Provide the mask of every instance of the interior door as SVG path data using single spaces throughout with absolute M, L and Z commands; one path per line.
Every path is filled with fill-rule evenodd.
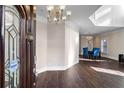
M 0 20 L 0 27 L 1 25 L 0 32 L 1 37 L 0 40 L 0 56 L 3 58 L 0 58 L 0 87 L 7 87 L 11 88 L 24 87 L 33 87 L 33 85 L 35 81 L 33 81 L 34 77 L 33 76 L 33 67 L 35 63 L 33 62 L 36 60 L 34 60 L 35 53 L 34 49 L 33 49 L 35 45 L 34 46 L 35 38 L 30 46 L 30 48 L 27 47 L 27 43 L 28 37 L 27 39 L 28 34 L 28 30 L 33 31 L 32 37 L 33 36 L 34 38 L 35 34 L 35 29 L 32 30 L 32 27 L 34 27 L 32 23 L 31 12 L 34 12 L 30 10 L 34 7 L 32 6 L 0 6 L 0 10 L 2 14 Z M 28 73 L 30 73 L 30 77 L 29 78 Z M 28 82 L 27 81 L 27 80 L 33 80 Z M 30 57 L 31 60 L 29 60 L 29 55 Z M 34 50 L 33 51 L 33 52 L 30 51 Z M 31 55 L 29 54 L 32 53 Z M 33 59 L 31 59 L 32 57 Z M 28 25 L 29 24 L 31 25 Z M 28 29 L 29 28 L 31 29 Z

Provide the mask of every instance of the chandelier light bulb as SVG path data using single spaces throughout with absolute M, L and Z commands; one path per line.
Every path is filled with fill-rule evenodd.
M 86 39 L 88 40 L 92 40 L 94 38 L 91 36 L 87 36 Z
M 49 14 L 47 17 L 48 18 L 50 18 Z
M 71 11 L 67 11 L 67 16 L 71 16 Z
M 65 21 L 66 20 L 66 16 L 63 16 L 62 19 L 63 20 Z
M 54 6 L 47 6 L 47 10 L 49 11 L 53 10 Z
M 54 19 L 55 23 L 57 20 L 56 16 Z
M 61 5 L 60 8 L 62 10 L 66 9 L 65 8 L 65 5 Z

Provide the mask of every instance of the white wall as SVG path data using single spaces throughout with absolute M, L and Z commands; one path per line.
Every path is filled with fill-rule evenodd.
M 40 73 L 44 71 L 51 70 L 64 70 L 75 64 L 79 62 L 79 35 L 78 28 L 77 28 L 74 26 L 69 26 L 69 24 L 47 24 L 46 20 L 47 19 L 39 16 L 37 16 L 37 20 L 36 27 L 37 31 L 36 32 L 36 52 L 37 60 L 36 69 L 37 73 Z M 43 20 L 45 21 L 40 21 Z
M 56 24 L 51 24 L 47 23 L 47 13 L 46 6 L 37 6 L 36 19 L 36 57 L 37 55 L 36 70 L 37 74 L 45 71 L 52 70 L 64 70 L 73 65 L 79 62 L 79 43 L 79 36 L 78 27 L 74 25 L 71 24 L 71 21 L 70 23 Z
M 47 65 L 47 23 L 46 19 L 42 17 L 37 15 L 36 28 L 36 53 L 37 59 L 36 70 L 37 72 L 41 70 L 41 68 L 45 68 Z
M 47 27 L 47 66 L 51 68 L 55 68 L 57 67 L 64 66 L 64 61 L 65 57 L 64 59 L 65 52 L 64 49 L 65 51 L 65 24 L 48 24 Z
M 79 62 L 79 35 L 78 28 L 77 28 L 73 25 L 68 25 L 68 22 L 65 26 L 65 63 L 67 67 L 69 67 Z
M 123 44 L 124 38 L 124 28 L 122 29 L 117 29 L 116 31 L 110 32 L 106 33 L 108 32 L 95 36 L 100 39 L 98 40 L 96 40 L 95 43 L 96 46 L 100 46 L 100 40 L 104 39 L 108 40 L 108 55 L 104 55 L 102 56 L 108 57 L 113 59 L 118 60 L 118 56 L 121 52 L 122 53 L 124 54 L 124 42 Z

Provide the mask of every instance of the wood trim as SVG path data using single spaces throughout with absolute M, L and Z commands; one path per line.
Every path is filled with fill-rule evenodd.
M 2 35 L 2 31 L 3 17 L 3 7 L 4 6 L 0 5 L 0 88 L 4 87 L 4 81 L 3 83 L 4 79 L 4 36 Z
M 25 7 L 21 5 L 17 5 L 15 6 L 19 12 L 21 16 L 20 25 L 20 31 L 21 29 L 20 34 L 20 48 L 21 46 L 20 51 L 20 86 L 21 88 L 26 87 L 26 51 L 25 53 L 26 49 L 26 41 L 25 43 L 26 36 L 25 38 L 26 34 L 27 28 L 26 30 L 27 26 L 27 19 L 28 17 L 25 10 Z
M 35 63 L 33 62 L 35 62 L 34 58 L 35 54 L 35 48 L 36 32 L 36 26 L 35 26 L 36 24 L 33 19 L 35 19 L 36 15 L 34 12 L 33 8 L 35 7 L 31 5 L 29 6 L 20 6 L 24 8 L 21 10 L 26 12 L 24 13 L 23 13 L 25 17 L 21 17 L 23 18 L 21 25 L 21 28 L 26 28 L 22 30 L 25 30 L 20 32 L 22 32 L 21 35 L 22 35 L 21 38 L 22 40 L 20 41 L 22 41 L 20 46 L 22 46 L 21 51 L 20 49 L 21 60 L 22 58 L 21 62 L 22 60 L 21 67 L 22 67 L 20 71 L 21 71 L 20 74 L 21 72 L 20 81 L 20 86 L 23 87 L 36 87 L 32 85 L 34 84 L 33 83 L 35 82 L 35 73 L 33 73 L 33 69 L 35 68 Z M 28 38 L 27 38 L 29 34 L 32 35 L 33 39 L 32 40 Z
M 36 46 L 35 48 L 36 44 L 35 42 L 36 40 L 36 24 L 35 20 L 34 20 L 36 16 L 35 17 L 36 14 L 34 12 L 34 6 L 31 5 L 30 8 L 30 19 L 28 20 L 28 24 L 27 39 L 26 41 L 27 45 L 26 43 L 27 48 L 25 49 L 28 51 L 30 51 L 30 53 L 27 52 L 27 59 L 28 57 L 27 61 L 28 65 L 27 63 L 27 73 L 29 73 L 27 77 L 27 87 L 35 87 L 34 83 L 36 82 L 35 79 L 35 72 L 33 71 L 35 68 L 35 59 L 34 59 L 36 52 L 35 54 L 36 49 L 35 51 Z M 32 39 L 28 37 L 31 36 L 32 38 Z M 29 70 L 30 68 L 30 72 Z

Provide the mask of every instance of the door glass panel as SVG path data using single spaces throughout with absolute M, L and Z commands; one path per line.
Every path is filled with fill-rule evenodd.
M 20 18 L 19 14 L 17 10 L 14 6 L 4 6 L 4 11 L 5 15 L 4 20 L 5 25 L 4 30 L 5 28 L 4 32 L 5 30 L 4 34 L 5 32 L 5 39 L 4 37 L 5 41 L 5 87 L 11 87 L 9 88 L 19 87 L 19 79 L 20 73 L 19 75 L 20 68 L 20 64 L 19 49 L 19 40 L 20 36 L 19 38 L 20 34 L 19 36 L 20 31 L 19 28 L 20 22 Z

